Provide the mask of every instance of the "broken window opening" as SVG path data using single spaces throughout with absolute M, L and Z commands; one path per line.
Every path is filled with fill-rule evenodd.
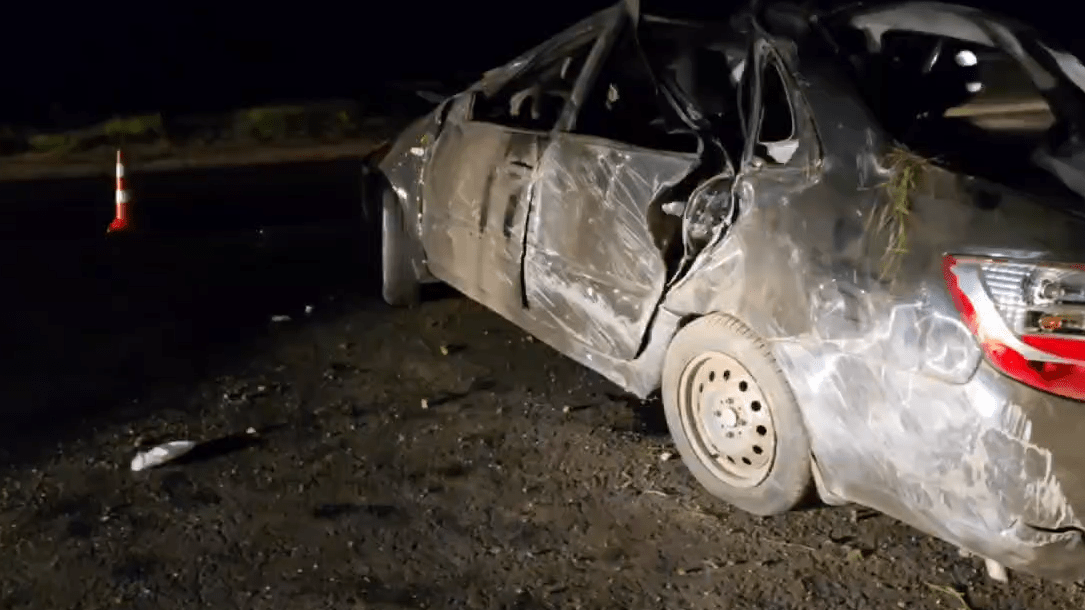
M 577 117 L 574 133 L 599 137 L 614 141 L 654 150 L 689 153 L 699 151 L 699 142 L 657 92 L 655 82 L 631 31 L 627 29 L 609 54 Z
M 746 42 L 744 38 L 737 38 L 731 29 L 684 23 L 657 23 L 649 22 L 642 27 L 640 39 L 658 77 L 680 92 L 694 107 L 731 158 L 740 158 L 744 140 L 738 110 L 737 81 L 732 78 L 746 56 Z
M 779 64 L 775 58 L 771 58 L 762 69 L 761 104 L 760 123 L 758 127 L 755 154 L 770 164 L 785 165 L 790 162 L 799 146 L 794 112 L 790 95 Z
M 895 31 L 883 33 L 880 51 L 871 51 L 857 31 L 840 38 L 851 56 L 857 86 L 880 123 L 894 139 L 923 156 L 970 174 L 1036 186 L 1038 182 L 1050 182 L 1050 177 L 1035 167 L 1031 159 L 1057 121 L 1049 104 L 1018 62 L 1001 49 L 932 34 Z
M 595 43 L 593 38 L 581 42 L 570 51 L 545 59 L 538 65 L 515 78 L 492 95 L 476 94 L 473 104 L 472 120 L 491 123 L 533 131 L 549 131 L 555 126 L 566 103 L 570 98 L 575 84 Z

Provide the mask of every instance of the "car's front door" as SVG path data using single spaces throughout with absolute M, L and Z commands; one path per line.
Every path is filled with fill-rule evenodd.
M 509 312 L 522 308 L 522 278 L 523 234 L 536 169 L 554 127 L 567 102 L 578 75 L 600 32 L 591 30 L 578 32 L 567 44 L 556 46 L 551 54 L 536 58 L 536 63 L 489 95 L 482 91 L 467 93 L 452 106 L 446 126 L 432 150 L 423 190 L 422 239 L 430 272 L 474 299 L 500 311 Z
M 528 220 L 523 274 L 528 314 L 539 323 L 556 329 L 568 348 L 578 345 L 619 360 L 634 359 L 677 259 L 681 257 L 681 219 L 664 213 L 661 207 L 675 196 L 675 188 L 697 167 L 701 159 L 698 138 L 690 133 L 675 135 L 668 126 L 652 75 L 628 30 L 618 39 L 595 79 L 581 85 L 591 87 L 569 130 L 558 130 L 543 155 L 533 204 Z

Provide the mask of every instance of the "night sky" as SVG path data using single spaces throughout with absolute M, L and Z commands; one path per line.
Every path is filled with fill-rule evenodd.
M 477 73 L 499 64 L 594 11 L 612 4 L 614 0 L 499 1 L 495 0 L 350 2 L 346 0 L 308 0 L 304 2 L 221 2 L 170 0 L 138 3 L 127 0 L 123 2 L 20 3 L 7 8 L 0 45 L 7 75 L 1 124 L 40 123 L 58 114 L 106 114 L 164 110 L 182 112 L 230 109 L 240 105 L 365 95 L 392 79 L 441 78 L 457 73 Z M 1036 11 L 1043 0 L 1026 3 L 988 0 L 1032 20 L 1058 24 L 1058 14 Z M 714 12 L 736 0 L 702 0 L 705 11 Z M 681 0 L 695 6 L 698 0 Z M 674 0 L 658 0 L 670 6 Z
M 387 1 L 372 9 L 363 8 L 371 3 L 343 0 L 252 3 L 192 1 L 145 2 L 138 11 L 133 3 L 94 2 L 23 5 L 19 15 L 6 14 L 1 41 L 8 85 L 4 94 L 4 113 L 9 123 L 28 115 L 40 115 L 53 107 L 69 112 L 129 112 L 145 110 L 211 110 L 251 103 L 359 95 L 390 80 L 406 78 L 439 78 L 457 72 L 480 72 L 505 61 L 593 11 L 613 4 L 613 0 L 554 1 L 528 14 L 538 4 L 471 0 L 456 2 Z

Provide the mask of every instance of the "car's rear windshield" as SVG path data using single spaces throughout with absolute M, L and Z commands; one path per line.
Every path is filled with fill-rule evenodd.
M 853 30 L 840 36 L 855 72 L 855 83 L 884 128 L 899 142 L 921 154 L 972 174 L 1048 182 L 1051 176 L 1029 169 L 1034 151 L 1043 144 L 1056 120 L 1054 111 L 1020 64 L 1003 50 L 943 36 L 907 31 L 889 31 L 882 34 L 880 48 L 873 52 L 861 32 Z

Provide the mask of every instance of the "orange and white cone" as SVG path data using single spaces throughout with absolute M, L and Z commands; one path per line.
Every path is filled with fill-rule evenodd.
M 116 155 L 115 213 L 115 217 L 109 226 L 107 232 L 127 231 L 130 227 L 129 220 L 129 208 L 130 199 L 125 180 L 125 171 L 121 149 L 118 149 Z

